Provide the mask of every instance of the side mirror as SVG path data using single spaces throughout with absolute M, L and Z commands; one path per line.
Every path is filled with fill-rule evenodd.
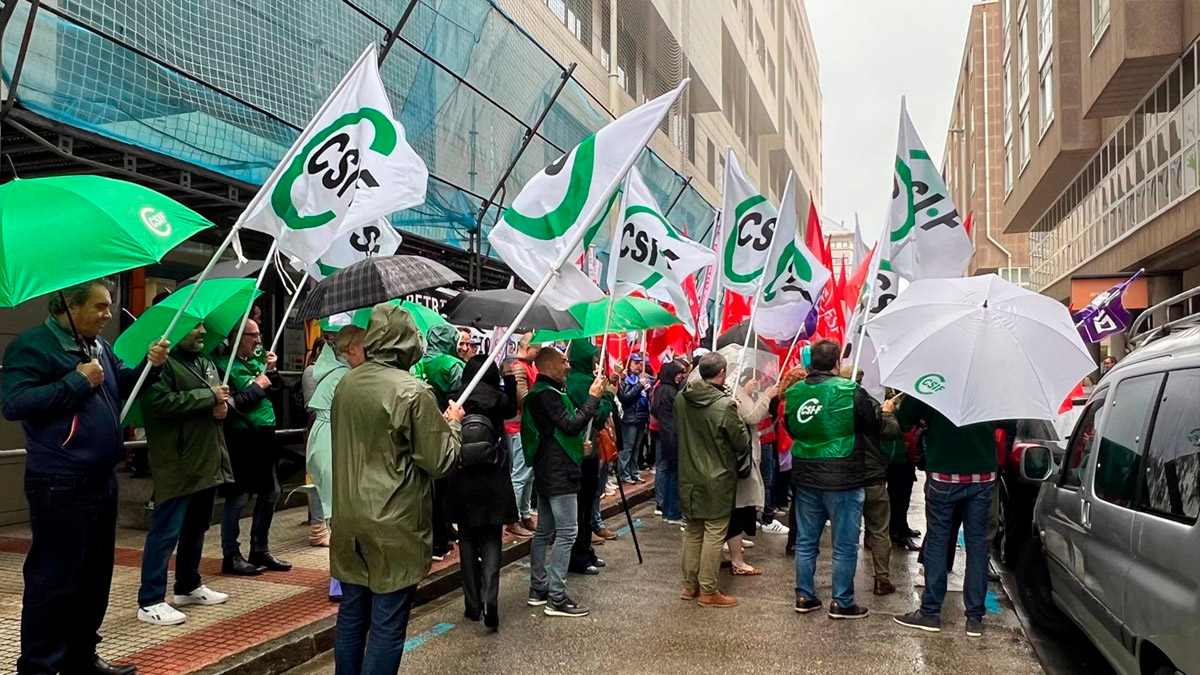
M 1022 478 L 1033 481 L 1045 481 L 1053 474 L 1056 469 L 1052 452 L 1047 447 L 1040 445 L 1032 445 L 1025 448 L 1020 459 L 1020 474 Z

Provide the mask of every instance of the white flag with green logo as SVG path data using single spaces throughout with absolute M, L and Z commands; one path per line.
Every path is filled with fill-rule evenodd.
M 973 246 L 938 168 L 931 159 L 913 125 L 902 100 L 892 199 L 887 216 L 886 232 L 891 244 L 891 262 L 893 270 L 905 279 L 914 280 L 933 278 L 961 277 L 966 273 L 973 253 Z
M 760 336 L 768 339 L 792 341 L 796 336 L 832 274 L 806 246 L 796 216 L 794 176 L 789 175 L 782 199 L 775 229 L 778 244 L 772 248 L 765 269 L 766 277 L 754 321 L 754 330 Z
M 862 332 L 863 322 L 878 314 L 894 300 L 899 292 L 900 277 L 892 267 L 892 244 L 886 230 L 879 240 L 871 259 L 871 266 L 864 281 L 856 307 L 847 328 L 843 365 L 852 366 L 857 356 L 859 369 L 864 373 L 860 385 L 881 402 L 885 396 L 876 355 L 876 351 L 870 337 Z
M 585 272 L 570 264 L 583 253 L 585 234 L 599 228 L 615 199 L 621 182 L 687 83 L 686 79 L 677 88 L 650 101 L 618 118 L 548 165 L 525 185 L 488 236 L 489 243 L 521 279 L 534 288 L 538 287 L 549 272 L 563 260 L 542 297 L 550 306 L 565 310 L 576 304 L 601 300 L 605 296 Z
M 310 277 L 320 280 L 340 269 L 374 256 L 386 256 L 394 254 L 402 242 L 402 237 L 387 219 L 380 219 L 375 222 L 345 230 L 337 235 L 327 250 L 322 253 L 315 263 L 307 267 Z M 292 265 L 298 269 L 305 269 L 304 263 L 297 258 L 292 258 Z
M 314 265 L 340 234 L 349 229 L 368 224 L 394 212 L 424 203 L 429 172 L 421 159 L 407 143 L 403 126 L 396 120 L 378 70 L 376 48 L 371 44 L 327 99 L 239 219 L 237 226 L 270 234 L 278 240 L 280 253 L 303 262 L 303 267 Z
M 689 332 L 696 335 L 696 327 L 691 315 L 691 305 L 683 289 L 684 280 L 702 267 L 715 264 L 716 257 L 712 250 L 680 235 L 662 214 L 657 203 L 638 171 L 635 167 L 628 174 L 624 186 L 617 237 L 613 238 L 601 227 L 591 245 L 609 250 L 607 284 L 615 299 L 642 290 L 650 298 L 671 304 Z
M 722 287 L 746 295 L 755 295 L 759 286 L 759 278 L 763 273 L 774 237 L 778 213 L 763 194 L 752 184 L 743 171 L 732 149 L 728 149 L 724 177 L 723 220 L 721 252 L 722 258 Z

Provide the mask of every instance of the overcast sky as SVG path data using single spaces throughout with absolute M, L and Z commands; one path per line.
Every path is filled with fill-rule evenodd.
M 823 99 L 823 216 L 837 220 L 852 228 L 857 211 L 867 243 L 878 236 L 890 194 L 901 95 L 906 95 L 909 114 L 936 165 L 940 166 L 964 45 L 972 0 L 805 0 L 818 58 Z

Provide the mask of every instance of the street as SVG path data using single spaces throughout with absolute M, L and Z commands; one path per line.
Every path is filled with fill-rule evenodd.
M 883 599 L 870 595 L 869 552 L 860 555 L 856 587 L 872 614 L 866 620 L 833 622 L 822 611 L 801 617 L 793 611 L 793 559 L 783 556 L 784 536 L 760 533 L 746 560 L 764 571 L 761 577 L 734 578 L 723 570 L 721 586 L 740 600 L 740 607 L 725 610 L 705 609 L 679 599 L 680 528 L 663 524 L 648 503 L 634 513 L 645 562 L 638 566 L 628 534 L 597 549 L 609 566 L 597 577 L 570 576 L 567 592 L 593 610 L 585 619 L 550 618 L 524 604 L 528 589 L 527 558 L 504 569 L 501 580 L 500 631 L 496 636 L 463 619 L 461 595 L 458 591 L 414 612 L 401 669 L 405 674 L 446 673 L 448 667 L 460 673 L 651 673 L 689 675 L 704 671 L 730 674 L 851 672 L 860 673 L 1038 673 L 1042 671 L 1008 601 L 989 596 L 986 634 L 977 640 L 965 636 L 960 593 L 948 594 L 941 634 L 924 634 L 896 625 L 890 617 L 910 610 L 919 602 L 911 584 L 916 568 L 916 553 L 898 553 L 892 561 L 893 581 L 902 591 Z M 334 671 L 330 652 L 293 671 L 291 675 L 328 675 Z M 818 567 L 818 591 L 828 601 L 830 571 L 827 535 Z

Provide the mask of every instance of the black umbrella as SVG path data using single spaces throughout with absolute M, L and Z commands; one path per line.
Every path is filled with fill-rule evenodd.
M 514 289 L 491 290 L 463 292 L 448 302 L 443 309 L 444 314 L 449 322 L 456 325 L 473 327 L 482 330 L 509 326 L 520 310 L 530 298 L 530 294 Z M 580 324 L 569 312 L 557 310 L 538 299 L 529 310 L 518 329 L 524 331 L 540 329 L 561 331 L 580 328 Z
M 317 319 L 344 312 L 372 306 L 424 290 L 464 282 L 461 277 L 440 263 L 416 256 L 395 255 L 372 257 L 344 268 L 320 281 L 305 298 L 299 313 L 300 319 Z
M 749 329 L 749 320 L 747 319 L 731 327 L 723 333 L 718 336 L 717 343 L 717 349 L 719 350 L 727 346 L 733 345 L 740 347 L 746 344 L 747 332 Z M 756 349 L 771 352 L 771 347 L 755 334 L 755 341 L 749 345 L 751 349 Z

